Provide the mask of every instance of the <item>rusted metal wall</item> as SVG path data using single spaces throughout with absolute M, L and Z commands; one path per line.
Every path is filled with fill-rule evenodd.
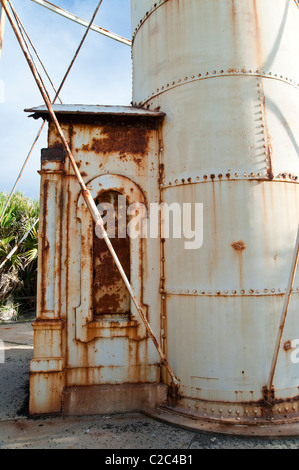
M 149 340 L 144 326 L 130 298 L 122 299 L 127 294 L 113 266 L 103 263 L 109 254 L 107 249 L 103 250 L 95 233 L 94 223 L 81 194 L 81 189 L 75 177 L 69 161 L 64 158 L 62 147 L 54 125 L 49 123 L 48 149 L 43 150 L 41 176 L 41 220 L 37 320 L 34 325 L 35 333 L 34 359 L 31 364 L 30 413 L 35 414 L 57 412 L 76 414 L 112 411 L 133 410 L 142 402 L 156 399 L 157 391 L 151 386 L 162 382 L 158 354 Z M 57 115 L 83 178 L 95 201 L 100 201 L 108 193 L 125 195 L 128 204 L 141 202 L 146 208 L 150 202 L 159 202 L 159 190 L 158 186 L 160 149 L 158 131 L 162 113 L 144 113 L 140 116 L 130 116 L 130 110 L 117 116 L 114 109 L 97 114 L 85 109 L 68 110 L 55 107 Z M 120 259 L 125 262 L 125 268 L 138 300 L 146 311 L 153 330 L 158 337 L 160 333 L 160 248 L 159 239 L 124 239 L 125 247 L 120 246 Z M 112 385 L 124 385 L 128 387 L 122 396 L 122 389 L 115 389 Z M 107 396 L 107 389 L 100 393 L 97 386 L 111 386 Z M 139 384 L 136 390 L 128 388 L 130 384 Z M 46 113 L 36 115 L 48 118 Z M 101 289 L 101 282 L 106 285 Z
M 299 173 L 299 62 L 299 14 L 296 2 L 285 0 L 166 0 L 132 0 L 133 70 L 133 104 L 150 110 L 159 109 L 167 114 L 163 128 L 163 177 L 160 183 L 161 199 L 168 203 L 204 203 L 204 243 L 199 250 L 184 250 L 184 240 L 168 239 L 163 243 L 162 292 L 163 345 L 169 361 L 180 381 L 180 395 L 177 405 L 203 416 L 237 420 L 262 418 L 265 414 L 263 388 L 267 382 L 287 285 L 297 230 L 299 207 L 298 177 Z M 282 346 L 299 337 L 298 315 L 299 275 L 295 281 L 274 381 L 275 403 L 269 412 L 276 418 L 298 414 L 298 365 L 291 363 L 291 350 Z

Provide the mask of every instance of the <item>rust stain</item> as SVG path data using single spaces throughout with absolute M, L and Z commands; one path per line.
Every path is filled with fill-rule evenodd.
M 130 314 L 130 299 L 129 294 L 113 259 L 107 248 L 105 241 L 94 234 L 93 249 L 93 309 L 94 315 L 117 314 Z M 127 224 L 127 220 L 123 220 L 118 211 L 118 192 L 114 191 L 107 191 L 100 196 L 96 202 L 98 204 L 106 202 L 113 203 L 116 216 L 115 219 L 115 238 L 111 238 L 111 243 L 130 282 L 130 240 L 126 232 L 126 238 L 120 238 L 119 235 L 123 224 Z
M 117 127 L 105 126 L 102 130 L 102 138 L 100 139 L 92 138 L 91 150 L 99 154 L 105 154 L 118 152 L 122 155 L 128 154 L 135 155 L 144 155 L 148 152 L 149 138 L 149 132 L 147 129 L 130 127 Z
M 241 252 L 246 249 L 245 243 L 243 241 L 239 241 L 237 242 L 231 244 L 231 245 L 234 250 L 238 252 Z
M 260 30 L 258 15 L 257 9 L 256 0 L 253 0 L 254 17 L 255 21 L 255 26 L 256 32 L 254 40 L 255 40 L 256 44 L 257 59 L 258 63 L 258 67 L 261 67 L 262 63 L 261 43 Z

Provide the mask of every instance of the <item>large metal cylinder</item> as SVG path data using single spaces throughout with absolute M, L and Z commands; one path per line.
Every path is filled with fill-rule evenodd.
M 133 104 L 150 110 L 159 109 L 166 113 L 161 145 L 161 200 L 167 203 L 204 203 L 204 236 L 202 248 L 195 250 L 185 250 L 183 239 L 168 238 L 161 244 L 162 260 L 162 336 L 163 346 L 169 362 L 180 382 L 176 407 L 187 410 L 195 416 L 238 422 L 260 422 L 270 417 L 276 422 L 298 417 L 299 364 L 294 361 L 294 340 L 299 338 L 299 276 L 296 275 L 274 376 L 272 398 L 265 394 L 292 261 L 299 217 L 299 12 L 295 0 L 162 0 L 132 0 L 133 56 Z

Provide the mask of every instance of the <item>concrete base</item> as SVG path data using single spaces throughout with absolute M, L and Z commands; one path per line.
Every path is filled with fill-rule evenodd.
M 66 416 L 121 413 L 130 412 L 137 412 L 149 408 L 155 407 L 156 404 L 160 404 L 166 402 L 167 396 L 167 386 L 163 384 L 147 384 L 123 384 L 91 386 L 83 386 L 66 388 L 63 393 L 63 397 L 62 414 Z

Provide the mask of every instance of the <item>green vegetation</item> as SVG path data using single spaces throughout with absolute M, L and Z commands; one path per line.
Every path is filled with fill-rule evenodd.
M 0 321 L 10 321 L 15 320 L 21 315 L 35 312 L 36 292 L 37 261 L 38 249 L 38 222 L 28 236 L 20 245 L 16 251 L 0 270 Z M 5 259 L 39 217 L 39 203 L 26 197 L 21 193 L 17 193 L 12 198 L 7 208 L 0 225 L 0 266 Z M 2 213 L 9 195 L 0 191 L 0 216 Z

